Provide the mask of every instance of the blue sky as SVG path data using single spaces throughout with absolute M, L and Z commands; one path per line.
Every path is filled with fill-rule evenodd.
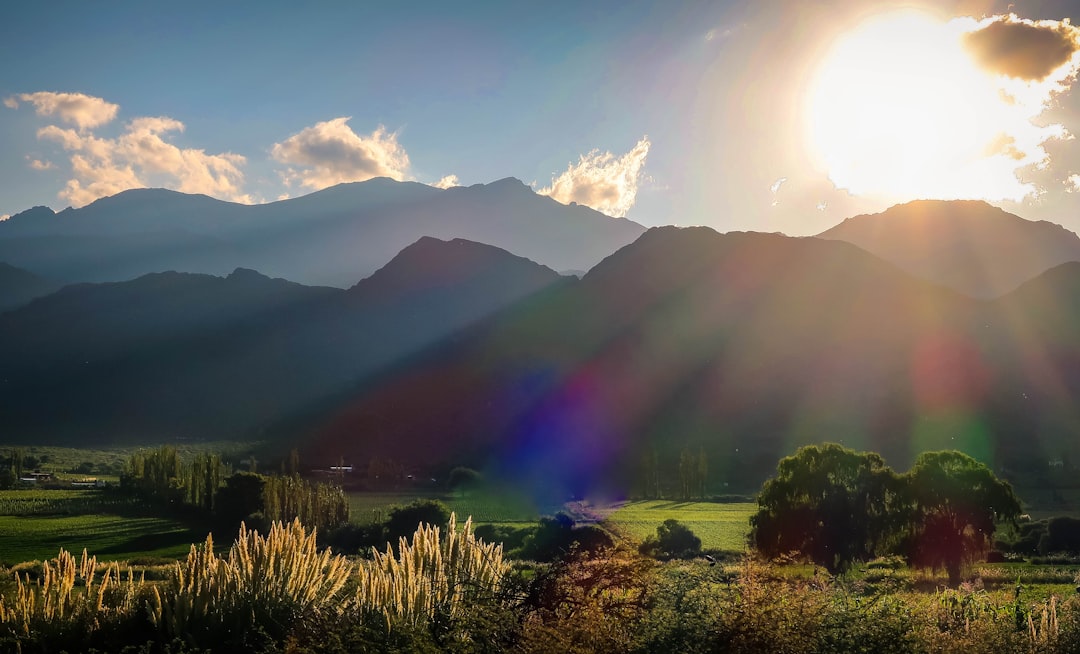
M 673 223 L 803 234 L 819 232 L 849 215 L 913 198 L 856 195 L 841 190 L 809 152 L 804 132 L 805 97 L 830 46 L 866 19 L 913 3 L 739 1 L 690 3 L 622 2 L 479 3 L 69 2 L 3 3 L 0 15 L 0 216 L 42 204 L 58 209 L 128 185 L 160 185 L 257 202 L 308 193 L 324 184 L 387 171 L 402 179 L 433 183 L 452 175 L 461 184 L 484 183 L 512 175 L 560 198 L 583 201 L 649 225 Z M 1018 173 L 1034 185 L 1029 196 L 997 203 L 1028 218 L 1046 218 L 1080 230 L 1077 196 L 1068 179 L 1080 171 L 1076 142 L 1063 137 L 1046 141 L 1047 165 Z M 1080 133 L 1080 113 L 1068 88 L 1062 88 L 1036 120 Z M 997 3 L 973 1 L 927 5 L 936 18 L 992 16 L 1006 9 Z M 82 94 L 112 118 L 78 119 L 48 103 L 55 93 Z M 1075 9 L 1068 3 L 1020 2 L 1013 7 L 1019 18 L 1062 19 Z M 107 149 L 108 166 L 90 156 L 92 146 Z

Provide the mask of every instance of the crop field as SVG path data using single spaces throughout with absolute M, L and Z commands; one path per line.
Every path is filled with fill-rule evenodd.
M 48 516 L 111 513 L 130 507 L 133 503 L 130 498 L 108 494 L 98 490 L 88 489 L 83 490 L 55 489 L 44 490 L 38 489 L 0 491 L 0 516 Z
M 655 536 L 657 527 L 668 519 L 675 519 L 687 526 L 702 540 L 702 547 L 707 550 L 744 551 L 750 529 L 749 518 L 757 509 L 756 503 L 730 503 L 690 502 L 663 500 L 628 501 L 614 505 L 602 523 L 622 536 L 640 541 L 651 535 Z
M 526 502 L 513 499 L 503 495 L 478 493 L 460 494 L 413 492 L 359 492 L 349 493 L 350 514 L 353 522 L 361 524 L 368 524 L 385 520 L 393 507 L 400 507 L 418 499 L 431 499 L 441 501 L 457 514 L 459 522 L 463 522 L 467 517 L 471 516 L 475 524 L 503 524 L 534 523 L 538 520 L 540 513 L 535 507 Z
M 188 551 L 191 543 L 197 543 L 205 539 L 207 533 L 198 533 L 177 521 L 164 518 L 95 515 L 45 516 L 0 516 L 0 562 L 9 565 L 26 561 L 54 558 L 60 547 L 79 554 L 84 548 L 102 560 L 128 560 L 144 558 L 180 558 Z

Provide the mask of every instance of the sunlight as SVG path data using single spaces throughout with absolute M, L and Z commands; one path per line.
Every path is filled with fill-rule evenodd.
M 856 195 L 873 195 L 888 199 L 1021 199 L 1031 190 L 1014 175 L 1023 152 L 1016 147 L 1016 136 L 1002 131 L 1005 125 L 1030 124 L 1020 105 L 1005 98 L 996 79 L 979 69 L 962 45 L 961 35 L 972 27 L 970 21 L 939 22 L 922 13 L 906 12 L 875 18 L 837 41 L 820 66 L 808 97 L 807 132 L 812 151 L 835 185 Z

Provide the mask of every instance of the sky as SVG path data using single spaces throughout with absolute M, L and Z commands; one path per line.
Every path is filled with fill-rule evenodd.
M 982 198 L 1028 219 L 1044 219 L 1080 232 L 1080 228 L 1080 89 L 1072 89 L 1080 62 L 1080 38 L 1070 19 L 1080 20 L 1080 2 L 962 0 L 915 2 L 737 0 L 705 2 L 273 2 L 30 2 L 0 3 L 0 218 L 35 206 L 76 207 L 129 188 L 163 187 L 251 204 L 301 196 L 333 184 L 382 176 L 440 186 L 477 184 L 513 176 L 561 202 L 574 201 L 648 225 L 707 225 L 717 229 L 816 234 L 850 216 L 921 198 Z

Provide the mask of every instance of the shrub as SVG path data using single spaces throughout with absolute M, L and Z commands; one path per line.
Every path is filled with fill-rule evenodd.
M 452 514 L 449 509 L 443 502 L 436 500 L 416 500 L 404 506 L 392 509 L 386 523 L 386 537 L 391 544 L 396 544 L 400 539 L 410 537 L 422 524 L 435 525 L 446 524 Z
M 525 539 L 520 552 L 522 557 L 540 562 L 549 562 L 567 556 L 573 552 L 582 553 L 595 553 L 614 545 L 614 541 L 606 531 L 594 525 L 575 526 L 574 520 L 564 513 L 560 512 L 553 517 L 543 517 L 533 533 Z
M 701 539 L 694 534 L 692 530 L 675 519 L 669 519 L 657 527 L 657 535 L 646 539 L 639 549 L 640 553 L 657 558 L 665 559 L 678 558 L 690 558 L 701 554 Z

